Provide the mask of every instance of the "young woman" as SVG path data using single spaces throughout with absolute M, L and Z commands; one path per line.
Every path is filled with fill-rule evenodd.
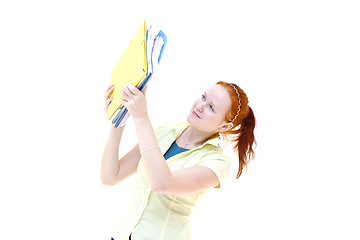
M 154 131 L 147 113 L 145 94 L 130 84 L 125 86 L 121 91 L 124 100 L 119 100 L 129 111 L 135 124 L 138 143 L 123 157 L 119 160 L 118 151 L 124 127 L 116 128 L 112 126 L 103 156 L 101 170 L 101 179 L 103 184 L 114 185 L 137 172 L 137 178 L 135 188 L 130 205 L 115 227 L 112 236 L 114 240 L 123 240 L 127 239 L 140 240 L 185 240 L 190 239 L 189 218 L 193 208 L 203 194 L 212 188 L 219 188 L 230 173 L 231 159 L 225 155 L 219 145 L 219 135 L 230 136 L 236 143 L 235 149 L 238 153 L 239 165 L 237 179 L 241 174 L 243 169 L 253 156 L 255 118 L 252 110 L 248 105 L 247 95 L 235 83 L 218 82 L 197 99 L 191 109 L 186 122 L 181 123 L 174 127 L 160 127 Z M 111 102 L 109 95 L 113 90 L 113 86 L 109 86 L 105 94 L 105 110 Z

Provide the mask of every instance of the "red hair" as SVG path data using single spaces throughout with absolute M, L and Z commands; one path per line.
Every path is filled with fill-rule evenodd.
M 216 83 L 224 87 L 228 90 L 232 103 L 229 111 L 225 117 L 226 121 L 233 122 L 234 126 L 228 131 L 224 134 L 230 134 L 236 136 L 232 141 L 236 142 L 234 149 L 238 154 L 239 163 L 239 167 L 236 178 L 239 178 L 244 168 L 247 166 L 248 162 L 254 158 L 254 151 L 253 146 L 256 142 L 254 134 L 254 129 L 256 124 L 256 120 L 253 112 L 250 106 L 248 106 L 248 99 L 244 91 L 234 83 L 228 83 L 220 81 Z

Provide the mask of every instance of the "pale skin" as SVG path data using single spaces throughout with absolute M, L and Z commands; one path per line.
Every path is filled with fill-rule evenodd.
M 134 121 L 138 142 L 125 156 L 119 159 L 118 152 L 124 127 L 116 128 L 111 126 L 109 137 L 103 155 L 101 169 L 101 180 L 104 185 L 113 185 L 136 173 L 137 166 L 141 157 L 144 165 L 149 183 L 153 191 L 159 193 L 177 195 L 195 193 L 210 188 L 215 187 L 219 185 L 219 181 L 215 173 L 210 169 L 204 166 L 197 166 L 183 169 L 171 172 L 159 148 L 151 148 L 158 145 L 147 111 L 145 94 L 146 88 L 143 93 L 129 83 L 120 91 L 124 99 L 119 101 L 127 108 Z M 191 149 L 201 145 L 210 138 L 219 133 L 225 132 L 231 128 L 234 124 L 225 121 L 225 115 L 230 108 L 231 102 L 229 95 L 226 89 L 219 85 L 214 85 L 207 90 L 202 96 L 195 101 L 187 118 L 190 125 L 176 140 L 178 145 L 185 148 Z M 113 86 L 109 86 L 105 93 L 105 111 L 112 100 L 109 96 L 113 90 Z M 145 151 L 141 156 L 140 153 Z

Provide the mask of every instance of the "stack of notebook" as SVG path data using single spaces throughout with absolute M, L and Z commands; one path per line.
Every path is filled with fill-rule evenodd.
M 115 127 L 123 126 L 129 116 L 128 110 L 118 101 L 121 97 L 120 91 L 125 84 L 130 83 L 135 86 L 140 90 L 144 88 L 151 78 L 152 75 L 157 69 L 167 41 L 166 35 L 161 30 L 157 31 L 151 26 L 146 26 L 145 20 L 144 21 L 120 59 L 117 63 L 112 72 L 111 78 L 111 82 L 114 86 L 114 90 L 110 97 L 113 97 L 112 101 L 107 110 L 107 118 L 109 121 L 112 117 L 112 122 Z

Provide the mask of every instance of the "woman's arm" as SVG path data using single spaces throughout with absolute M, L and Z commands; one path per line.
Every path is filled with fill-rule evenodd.
M 121 181 L 136 172 L 137 167 L 140 157 L 139 149 L 138 144 L 123 157 L 119 160 L 118 154 L 119 146 L 124 128 L 125 127 L 116 128 L 111 126 L 109 137 L 106 145 L 104 151 L 101 166 L 101 182 L 106 185 L 113 185 Z M 113 90 L 112 84 L 105 92 L 105 111 L 107 110 L 108 106 L 111 102 L 112 98 L 109 98 L 109 96 Z
M 104 150 L 101 167 L 101 182 L 105 185 L 113 185 L 121 181 L 135 173 L 140 159 L 139 149 L 138 145 L 134 146 L 126 155 L 119 160 L 118 154 L 119 146 L 121 139 L 122 134 L 124 127 L 116 128 L 111 125 L 111 128 L 108 140 Z
M 146 100 L 144 94 L 135 87 L 129 84 L 122 89 L 122 94 L 125 100 L 120 100 L 128 109 L 134 121 L 137 135 L 139 150 L 146 172 L 150 185 L 153 191 L 166 194 L 186 194 L 201 191 L 218 185 L 219 181 L 215 173 L 209 168 L 201 166 L 193 167 L 171 172 L 160 150 L 149 118 L 147 113 Z

